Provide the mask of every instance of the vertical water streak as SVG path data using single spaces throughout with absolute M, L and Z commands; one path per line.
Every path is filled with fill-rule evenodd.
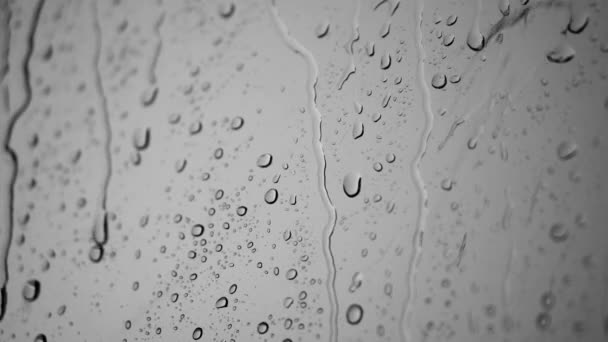
M 104 90 L 101 76 L 100 65 L 101 50 L 103 45 L 102 33 L 99 21 L 97 2 L 91 1 L 92 7 L 93 23 L 96 41 L 93 61 L 93 65 L 95 76 L 95 86 L 101 103 L 104 138 L 104 153 L 105 165 L 101 189 L 101 198 L 99 211 L 96 215 L 94 225 L 93 236 L 94 242 L 96 247 L 103 251 L 103 246 L 108 242 L 108 228 L 107 205 L 108 190 L 112 174 L 112 166 L 111 151 L 112 135 L 111 126 L 106 94 Z
M 30 70 L 30 61 L 33 53 L 35 37 L 45 0 L 38 0 L 34 6 L 32 16 L 28 30 L 27 37 L 26 48 L 21 67 L 21 70 L 24 81 L 24 101 L 10 117 L 3 133 L 3 145 L 4 151 L 10 158 L 10 173 L 7 186 L 8 192 L 5 205 L 9 207 L 4 211 L 8 216 L 6 231 L 2 236 L 3 240 L 0 243 L 0 321 L 3 318 L 6 310 L 7 299 L 6 286 L 9 278 L 8 271 L 8 256 L 14 230 L 15 216 L 15 191 L 18 172 L 18 155 L 11 145 L 11 139 L 16 125 L 18 121 L 29 107 L 32 100 L 32 92 Z M 6 28 L 10 31 L 10 13 L 6 23 Z M 9 67 L 7 61 L 7 71 Z
M 423 0 L 416 0 L 415 25 L 415 35 L 417 43 L 418 61 L 418 77 L 419 87 L 422 94 L 423 108 L 426 119 L 423 133 L 420 138 L 420 142 L 419 149 L 416 156 L 411 165 L 411 170 L 414 182 L 419 194 L 419 212 L 416 229 L 413 238 L 413 248 L 412 255 L 409 262 L 407 275 L 408 279 L 408 292 L 403 305 L 400 321 L 402 325 L 401 330 L 401 341 L 410 341 L 409 318 L 411 303 L 415 295 L 415 285 L 417 269 L 422 254 L 423 246 L 423 238 L 426 227 L 426 221 L 428 213 L 428 194 L 420 170 L 420 166 L 422 159 L 426 153 L 428 140 L 433 127 L 433 117 L 431 103 L 430 93 L 425 74 L 424 65 L 426 56 L 424 48 L 422 32 L 423 8 Z
M 353 17 L 352 35 L 350 40 L 348 41 L 344 47 L 349 56 L 349 64 L 345 69 L 338 85 L 338 90 L 341 90 L 348 79 L 356 72 L 356 68 L 354 56 L 354 43 L 359 40 L 359 21 L 361 2 L 360 0 L 356 0 L 355 9 Z
M 313 54 L 294 38 L 289 33 L 287 27 L 280 17 L 274 0 L 270 0 L 270 9 L 275 22 L 281 35 L 290 49 L 305 58 L 309 70 L 307 84 L 309 107 L 311 114 L 311 121 L 313 129 L 313 140 L 312 142 L 318 167 L 317 172 L 319 190 L 324 202 L 329 215 L 329 219 L 324 229 L 323 251 L 328 270 L 328 280 L 326 284 L 329 296 L 330 306 L 330 342 L 336 342 L 338 337 L 338 305 L 335 286 L 336 272 L 336 268 L 335 261 L 331 246 L 332 238 L 336 227 L 337 213 L 335 208 L 329 196 L 326 183 L 326 169 L 327 165 L 322 143 L 322 128 L 321 115 L 316 105 L 316 86 L 318 79 L 318 67 Z
M 156 43 L 151 64 L 150 63 L 149 76 L 149 82 L 152 84 L 156 84 L 157 80 L 156 69 L 158 62 L 159 57 L 162 50 L 163 43 L 161 33 L 160 31 L 165 19 L 165 11 L 159 17 L 156 22 L 154 26 L 154 32 Z

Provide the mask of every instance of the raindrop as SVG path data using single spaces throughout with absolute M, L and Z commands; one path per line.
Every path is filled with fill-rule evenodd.
M 195 328 L 192 334 L 193 341 L 194 340 L 198 340 L 203 336 L 203 332 L 202 328 L 198 327 L 196 328 Z
M 237 209 L 237 215 L 240 216 L 244 216 L 247 212 L 247 207 L 243 206 L 239 206 Z
M 204 232 L 204 226 L 200 224 L 196 224 L 192 226 L 191 231 L 192 236 L 196 237 L 200 237 Z
M 293 280 L 297 277 L 298 271 L 292 268 L 286 272 L 286 279 L 289 280 Z
M 573 158 L 577 155 L 578 149 L 578 147 L 576 143 L 569 141 L 564 141 L 559 144 L 557 148 L 557 154 L 559 158 L 560 159 L 564 161 L 569 160 Z
M 234 117 L 231 122 L 231 129 L 234 130 L 239 130 L 244 124 L 244 119 L 240 116 L 236 116 L 238 117 Z
M 356 139 L 360 138 L 364 133 L 364 126 L 362 122 L 360 121 L 358 121 L 353 124 L 353 128 L 352 135 L 353 133 L 353 138 Z
M 22 290 L 22 294 L 24 299 L 29 302 L 33 302 L 34 301 L 38 298 L 40 291 L 40 282 L 37 280 L 28 280 L 25 284 Z
M 226 308 L 228 305 L 228 299 L 225 297 L 221 297 L 216 301 L 215 306 L 217 309 Z
M 260 322 L 257 327 L 257 332 L 262 335 L 267 333 L 269 329 L 269 325 L 265 322 Z
M 551 324 L 551 317 L 548 313 L 544 312 L 542 312 L 537 315 L 536 321 L 536 325 L 539 330 L 547 330 L 548 328 Z
M 276 189 L 272 188 L 265 193 L 264 198 L 265 202 L 268 204 L 273 204 L 277 201 L 278 197 L 278 192 Z
M 257 160 L 257 166 L 261 168 L 265 168 L 271 165 L 273 158 L 271 154 L 267 153 L 260 155 Z
M 439 73 L 437 73 L 432 77 L 431 84 L 435 89 L 441 89 L 445 87 L 447 83 L 447 78 L 445 74 Z
M 317 38 L 322 38 L 326 36 L 329 32 L 330 28 L 330 22 L 326 19 L 318 25 L 315 30 L 315 35 L 316 33 Z
M 541 304 L 545 310 L 549 311 L 550 310 L 554 307 L 556 300 L 555 295 L 550 291 L 546 291 L 548 292 L 544 292 L 541 296 L 541 301 L 540 299 Z
M 458 17 L 454 15 L 450 15 L 447 19 L 446 21 L 446 25 L 448 26 L 452 26 L 457 22 L 458 18 Z
M 133 144 L 134 148 L 140 151 L 147 149 L 149 145 L 150 141 L 150 130 L 147 126 L 145 129 L 136 129 L 133 135 Z
M 389 68 L 391 64 L 391 57 L 389 53 L 387 52 L 383 55 L 382 56 L 380 61 L 380 65 L 381 69 L 385 70 Z
M 360 174 L 352 172 L 344 176 L 343 183 L 343 189 L 346 195 L 351 198 L 356 197 L 359 193 L 361 188 L 361 184 L 362 180 Z
M 229 289 L 229 294 L 234 294 L 237 290 L 237 286 L 236 284 L 232 284 Z
M 43 334 L 39 334 L 35 336 L 34 342 L 47 342 L 47 337 Z
M 569 44 L 565 43 L 561 43 L 561 44 L 552 50 L 548 52 L 546 56 L 548 61 L 559 64 L 566 63 L 570 61 L 575 57 L 576 51 Z
M 475 51 L 480 51 L 484 48 L 485 44 L 485 38 L 481 33 L 477 27 L 475 27 L 469 31 L 466 42 L 468 47 L 472 50 Z
M 549 235 L 552 241 L 556 243 L 560 243 L 565 241 L 568 239 L 569 235 L 568 231 L 562 223 L 555 223 L 550 227 L 549 231 Z
M 158 92 L 158 88 L 156 87 L 150 87 L 145 90 L 142 94 L 140 99 L 141 103 L 144 107 L 147 107 L 151 105 L 155 102 Z
M 582 32 L 587 26 L 589 22 L 589 14 L 585 11 L 580 11 L 577 13 L 572 13 L 567 27 L 568 31 L 574 34 L 578 34 Z
M 227 3 L 222 3 L 219 8 L 219 12 L 220 16 L 224 19 L 228 19 L 234 15 L 236 8 L 235 4 L 233 2 L 229 2 Z
M 358 304 L 351 304 L 348 308 L 346 314 L 346 318 L 348 323 L 352 325 L 356 325 L 360 323 L 363 317 L 363 308 Z

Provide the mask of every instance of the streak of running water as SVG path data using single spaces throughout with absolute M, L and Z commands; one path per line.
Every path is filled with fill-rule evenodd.
M 21 67 L 22 76 L 24 80 L 24 91 L 25 99 L 15 112 L 9 118 L 5 130 L 2 132 L 4 152 L 10 157 L 10 167 L 8 180 L 2 179 L 7 182 L 2 186 L 9 191 L 4 199 L 6 202 L 2 204 L 8 207 L 3 209 L 4 216 L 3 220 L 7 227 L 2 227 L 3 231 L 0 243 L 0 318 L 1 321 L 6 311 L 7 297 L 6 288 L 9 277 L 8 272 L 8 257 L 14 229 L 15 217 L 14 206 L 16 181 L 19 167 L 18 156 L 16 152 L 11 145 L 11 139 L 13 135 L 15 127 L 18 121 L 24 114 L 29 107 L 32 101 L 32 92 L 30 70 L 30 61 L 33 53 L 35 37 L 43 8 L 45 3 L 45 0 L 39 0 L 34 4 L 33 13 L 29 25 L 27 36 L 26 48 Z M 7 19 L 7 24 L 10 24 L 10 13 Z
M 338 90 L 341 90 L 348 79 L 356 72 L 356 68 L 354 56 L 354 43 L 358 41 L 360 37 L 359 32 L 359 21 L 361 2 L 360 0 L 356 0 L 355 9 L 353 17 L 352 37 L 346 44 L 344 47 L 350 57 L 349 64 L 345 69 L 342 76 L 341 80 L 338 85 Z
M 415 35 L 417 43 L 418 61 L 418 80 L 420 89 L 422 93 L 423 109 L 426 117 L 424 130 L 421 136 L 419 149 L 416 156 L 411 165 L 411 170 L 414 182 L 419 193 L 419 202 L 420 204 L 416 230 L 413 236 L 412 255 L 409 262 L 408 269 L 408 293 L 403 304 L 400 320 L 402 325 L 400 331 L 402 341 L 411 341 L 409 325 L 409 318 L 411 307 L 411 303 L 415 295 L 415 285 L 417 269 L 422 254 L 423 246 L 423 238 L 426 227 L 426 221 L 428 213 L 428 194 L 420 170 L 420 166 L 422 159 L 426 153 L 428 140 L 433 127 L 433 117 L 429 87 L 426 81 L 424 66 L 426 56 L 423 43 L 422 31 L 423 7 L 423 0 L 416 0 L 415 25 Z
M 335 286 L 336 272 L 336 268 L 334 256 L 331 247 L 331 242 L 336 227 L 337 213 L 335 208 L 329 196 L 326 184 L 326 160 L 322 144 L 322 128 L 321 115 L 316 105 L 316 86 L 318 79 L 318 67 L 312 53 L 294 38 L 289 33 L 287 26 L 281 19 L 274 0 L 270 0 L 270 9 L 276 25 L 285 42 L 292 51 L 301 56 L 306 60 L 309 72 L 307 81 L 308 103 L 313 131 L 313 140 L 312 142 L 318 167 L 317 172 L 319 189 L 329 215 L 329 219 L 325 227 L 324 232 L 323 250 L 328 270 L 328 280 L 326 284 L 329 296 L 330 304 L 330 342 L 336 342 L 338 337 L 338 305 Z
M 98 263 L 103 255 L 104 246 L 108 240 L 108 224 L 107 201 L 109 186 L 112 175 L 112 166 L 111 151 L 112 135 L 109 110 L 108 109 L 107 99 L 101 78 L 100 63 L 101 50 L 103 45 L 102 34 L 99 19 L 98 7 L 96 1 L 91 1 L 94 29 L 96 41 L 96 46 L 94 55 L 93 66 L 95 73 L 95 85 L 99 98 L 103 116 L 102 119 L 105 139 L 104 142 L 105 172 L 102 179 L 101 192 L 101 197 L 98 210 L 95 217 L 93 233 L 94 245 L 92 248 L 99 250 L 95 257 L 91 260 Z
M 150 63 L 149 76 L 149 82 L 152 84 L 156 84 L 157 80 L 156 68 L 157 66 L 159 57 L 162 50 L 163 44 L 161 33 L 160 31 L 165 19 L 165 11 L 159 17 L 156 22 L 154 26 L 154 32 L 156 43 L 151 64 Z

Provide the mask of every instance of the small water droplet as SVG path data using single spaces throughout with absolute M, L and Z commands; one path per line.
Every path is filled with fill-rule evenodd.
M 391 57 L 389 53 L 390 52 L 384 52 L 386 53 L 381 56 L 380 65 L 381 69 L 385 70 L 388 69 L 391 65 Z
M 200 237 L 204 232 L 204 226 L 200 224 L 196 224 L 192 226 L 191 231 L 192 236 L 196 237 Z
M 353 124 L 353 128 L 352 135 L 353 133 L 353 138 L 356 139 L 360 138 L 364 133 L 364 126 L 362 122 L 360 121 L 358 121 Z
M 225 2 L 227 3 L 222 3 L 219 8 L 219 12 L 220 16 L 224 19 L 228 19 L 234 15 L 236 8 L 235 4 L 232 2 Z
M 569 44 L 565 43 L 561 43 L 561 44 L 552 50 L 548 52 L 546 56 L 547 60 L 553 63 L 561 64 L 566 63 L 570 61 L 575 57 L 576 51 Z
M 549 235 L 552 241 L 556 243 L 560 243 L 565 241 L 568 239 L 569 235 L 568 231 L 563 223 L 555 223 L 550 227 L 549 231 Z
M 269 329 L 269 325 L 265 322 L 260 322 L 257 327 L 257 332 L 262 335 L 267 333 Z
M 316 33 L 317 38 L 322 38 L 326 36 L 329 32 L 330 28 L 330 24 L 329 20 L 326 19 L 318 25 L 315 30 L 315 35 Z
M 192 334 L 193 341 L 194 340 L 198 340 L 203 336 L 203 332 L 202 328 L 198 327 L 196 328 L 195 328 Z
M 29 302 L 33 302 L 34 301 L 38 298 L 40 291 L 40 283 L 38 280 L 32 279 L 34 280 L 28 280 L 25 284 L 22 290 L 22 294 L 24 299 Z
M 573 11 L 572 13 L 567 27 L 568 31 L 574 34 L 578 34 L 582 32 L 587 26 L 589 22 L 589 16 L 588 12 L 584 11 L 579 11 L 575 13 Z
M 569 141 L 562 141 L 558 146 L 557 150 L 557 154 L 560 159 L 564 161 L 569 160 L 573 158 L 577 155 L 578 151 L 578 147 L 576 143 Z

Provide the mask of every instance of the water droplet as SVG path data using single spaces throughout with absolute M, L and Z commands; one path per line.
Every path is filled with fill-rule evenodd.
M 202 328 L 198 327 L 196 328 L 195 328 L 192 334 L 193 341 L 194 340 L 198 340 L 203 336 L 203 332 Z
M 217 309 L 226 308 L 228 305 L 228 299 L 225 297 L 221 297 L 216 301 L 215 306 Z
M 577 155 L 578 151 L 578 147 L 576 143 L 569 141 L 564 141 L 559 144 L 557 150 L 557 154 L 559 158 L 560 159 L 564 161 L 569 160 L 573 158 Z
M 537 315 L 536 321 L 536 325 L 539 330 L 547 330 L 548 328 L 551 324 L 551 317 L 548 313 L 544 312 L 542 312 Z
M 260 322 L 257 327 L 257 332 L 262 335 L 267 333 L 269 329 L 269 325 L 265 322 Z
M 356 325 L 360 323 L 363 317 L 363 308 L 358 304 L 351 304 L 348 308 L 346 314 L 346 318 L 348 323 L 352 325 Z
M 391 57 L 389 53 L 387 52 L 384 53 L 386 54 L 383 54 L 380 61 L 380 65 L 381 69 L 385 70 L 389 68 L 391 64 Z
M 261 168 L 265 168 L 271 165 L 273 158 L 271 154 L 266 153 L 261 155 L 260 155 L 257 160 L 257 166 Z
M 346 175 L 343 180 L 343 189 L 345 193 L 348 197 L 352 198 L 358 195 L 360 191 L 361 187 L 361 181 L 362 183 L 361 175 L 357 173 L 351 172 Z
M 243 127 L 244 123 L 244 119 L 240 116 L 236 116 L 238 117 L 234 117 L 231 122 L 231 129 L 234 130 L 238 130 Z
M 228 19 L 234 15 L 236 8 L 235 4 L 232 2 L 228 2 L 226 3 L 222 3 L 219 8 L 219 12 L 220 16 L 224 19 Z
M 318 25 L 315 30 L 315 35 L 316 33 L 317 38 L 322 38 L 326 36 L 329 32 L 330 28 L 330 24 L 329 20 L 326 19 Z
M 455 35 L 450 33 L 451 34 L 448 34 L 444 35 L 442 40 L 442 44 L 447 47 L 452 45 L 455 39 Z
M 189 132 L 191 135 L 195 135 L 201 132 L 203 127 L 201 121 L 197 120 L 193 122 L 192 122 L 190 126 L 189 127 Z
M 149 145 L 150 141 L 150 130 L 147 126 L 145 129 L 136 129 L 133 135 L 133 144 L 134 148 L 140 151 L 147 149 Z
M 445 191 L 450 191 L 453 187 L 453 182 L 451 179 L 447 178 L 445 179 L 443 179 L 441 183 L 441 188 Z
M 446 21 L 446 25 L 448 26 L 452 26 L 457 22 L 458 18 L 458 17 L 454 15 L 449 15 Z
M 232 284 L 229 289 L 229 294 L 234 294 L 237 290 L 237 286 L 236 284 Z
M 289 280 L 293 280 L 297 277 L 298 273 L 296 269 L 290 268 L 286 273 L 286 279 Z
M 278 197 L 278 192 L 276 189 L 272 188 L 265 193 L 264 198 L 265 202 L 268 204 L 273 204 L 277 201 Z
M 243 206 L 239 206 L 237 209 L 237 215 L 240 216 L 244 216 L 247 212 L 247 207 Z
M 40 291 L 40 283 L 38 280 L 32 279 L 34 280 L 28 280 L 25 284 L 22 290 L 22 294 L 24 299 L 29 302 L 33 302 L 34 301 L 38 298 Z
M 98 243 L 94 243 L 89 252 L 89 258 L 93 263 L 97 263 L 100 262 L 103 257 L 104 253 L 104 250 L 102 245 Z
M 359 272 L 355 272 L 352 277 L 350 286 L 349 287 L 349 291 L 352 293 L 354 293 L 357 289 L 361 287 L 363 279 L 363 275 Z
M 356 139 L 360 138 L 364 133 L 364 126 L 362 122 L 360 121 L 358 121 L 353 124 L 353 128 L 352 135 L 353 133 L 353 138 Z
M 468 33 L 466 42 L 468 47 L 472 50 L 475 51 L 480 51 L 484 48 L 485 44 L 485 38 L 481 33 L 478 27 L 474 27 Z
M 204 226 L 200 224 L 196 224 L 192 226 L 191 231 L 192 236 L 196 237 L 200 237 L 204 232 Z
M 546 291 L 541 295 L 541 299 L 540 302 L 544 309 L 548 311 L 552 309 L 554 307 L 556 299 L 554 294 L 550 291 Z
M 47 337 L 43 334 L 39 334 L 35 336 L 34 342 L 47 342 Z
M 140 99 L 142 106 L 147 107 L 153 104 L 155 101 L 157 97 L 158 92 L 158 88 L 154 86 L 147 88 L 142 94 Z
M 575 57 L 576 51 L 569 44 L 565 43 L 561 43 L 561 44 L 552 50 L 548 52 L 546 56 L 548 61 L 559 64 L 566 63 L 570 61 Z
M 562 223 L 555 223 L 550 227 L 549 231 L 549 235 L 552 241 L 556 243 L 560 243 L 565 241 L 568 239 L 569 235 L 568 231 Z
M 445 87 L 447 83 L 447 78 L 445 74 L 439 73 L 437 73 L 432 77 L 431 84 L 435 89 L 441 89 Z
M 367 55 L 371 57 L 372 56 L 375 54 L 375 43 L 372 41 L 368 41 L 365 47 Z
M 569 22 L 567 27 L 568 31 L 574 34 L 578 34 L 582 32 L 587 26 L 589 22 L 589 16 L 588 12 L 584 11 L 579 11 L 576 13 L 572 12 Z

